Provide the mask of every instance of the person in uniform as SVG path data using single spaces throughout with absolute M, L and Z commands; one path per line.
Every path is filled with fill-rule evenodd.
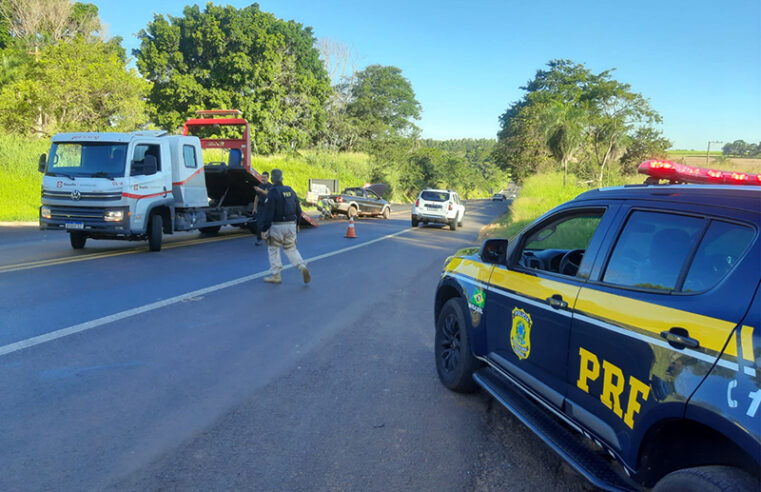
M 298 197 L 291 187 L 283 185 L 282 171 L 278 169 L 273 169 L 271 174 L 272 186 L 268 191 L 264 199 L 264 219 L 262 225 L 262 237 L 268 241 L 268 250 L 271 269 L 271 275 L 264 278 L 265 282 L 278 284 L 282 282 L 281 276 L 282 264 L 280 250 L 281 246 L 290 262 L 300 270 L 305 284 L 310 282 L 311 276 L 305 262 L 296 247 L 297 231 L 296 225 L 301 213 L 301 207 Z
M 257 246 L 261 245 L 263 240 L 262 235 L 261 225 L 264 219 L 264 208 L 263 203 L 269 189 L 272 185 L 269 181 L 269 173 L 266 171 L 262 173 L 263 179 L 259 185 L 254 187 L 256 194 L 254 202 L 254 213 L 257 218 L 257 238 L 255 244 Z

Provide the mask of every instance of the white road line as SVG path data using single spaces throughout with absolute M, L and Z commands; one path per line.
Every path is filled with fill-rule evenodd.
M 160 301 L 127 310 L 107 316 L 16 342 L 0 347 L 0 356 L 2 356 L 61 338 L 93 329 L 97 327 L 164 307 L 193 298 L 231 287 L 260 278 L 268 274 L 269 270 L 246 276 L 187 293 Z M 409 228 L 382 237 L 331 252 L 309 258 L 304 261 L 308 263 L 338 255 L 388 239 L 389 239 L 413 230 Z M 293 265 L 286 265 L 283 270 L 293 268 Z

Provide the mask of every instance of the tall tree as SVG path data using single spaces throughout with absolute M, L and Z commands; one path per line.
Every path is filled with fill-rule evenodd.
M 351 90 L 352 100 L 347 106 L 347 114 L 358 121 L 360 136 L 366 140 L 371 141 L 381 138 L 398 136 L 407 137 L 417 137 L 419 130 L 412 120 L 420 119 L 421 108 L 410 83 L 402 74 L 401 69 L 391 66 L 372 65 L 357 73 L 356 80 Z
M 316 48 L 312 29 L 292 21 L 286 22 L 260 10 L 258 3 L 241 9 L 208 3 L 202 12 L 198 6 L 185 7 L 182 17 L 156 15 L 150 24 L 138 34 L 142 45 L 134 52 L 139 70 L 153 85 L 149 99 L 155 109 L 155 117 L 161 127 L 176 128 L 197 109 L 222 108 L 240 109 L 256 130 L 252 137 L 257 150 L 264 153 L 302 146 L 315 140 L 324 122 L 324 104 L 330 93 L 330 83 Z
M 38 54 L 38 61 L 33 63 L 27 76 L 4 86 L 0 91 L 0 124 L 7 131 L 23 134 L 51 134 L 60 131 L 81 131 L 134 130 L 147 121 L 144 99 L 149 85 L 133 70 L 128 70 L 123 55 L 123 51 L 117 43 L 87 40 L 80 36 L 47 46 Z
M 512 105 L 501 117 L 502 128 L 495 157 L 504 166 L 510 166 L 517 156 L 541 158 L 543 152 L 553 155 L 566 172 L 570 160 L 576 155 L 590 155 L 595 162 L 598 182 L 602 183 L 605 170 L 616 153 L 622 153 L 639 128 L 647 128 L 662 120 L 644 97 L 631 91 L 630 85 L 613 80 L 611 69 L 595 74 L 581 64 L 577 64 L 569 60 L 553 60 L 548 63 L 548 70 L 539 70 L 534 78 L 523 88 L 527 92 L 522 100 Z

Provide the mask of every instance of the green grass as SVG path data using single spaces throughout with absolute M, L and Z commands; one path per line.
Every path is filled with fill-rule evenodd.
M 671 149 L 667 151 L 668 158 L 671 159 L 682 156 L 705 156 L 707 151 L 696 150 Z M 719 150 L 715 150 L 710 152 L 709 156 L 721 156 L 723 151 Z
M 49 140 L 6 135 L 0 135 L 0 221 L 30 221 L 37 220 L 42 176 L 37 170 L 39 155 L 48 151 L 50 145 Z
M 512 239 L 528 225 L 537 218 L 554 207 L 574 198 L 583 192 L 589 190 L 587 186 L 578 183 L 574 175 L 568 175 L 567 185 L 563 187 L 563 178 L 562 173 L 550 173 L 532 176 L 525 181 L 517 198 L 513 200 L 509 212 L 500 217 L 485 233 L 485 237 L 499 237 Z

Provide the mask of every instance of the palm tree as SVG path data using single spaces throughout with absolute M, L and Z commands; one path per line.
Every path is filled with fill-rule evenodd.
M 563 185 L 566 186 L 567 178 L 568 162 L 572 159 L 574 154 L 580 147 L 584 139 L 585 125 L 585 111 L 576 105 L 559 101 L 552 101 L 544 105 L 542 111 L 541 124 L 545 137 L 547 146 L 553 156 L 563 168 Z

